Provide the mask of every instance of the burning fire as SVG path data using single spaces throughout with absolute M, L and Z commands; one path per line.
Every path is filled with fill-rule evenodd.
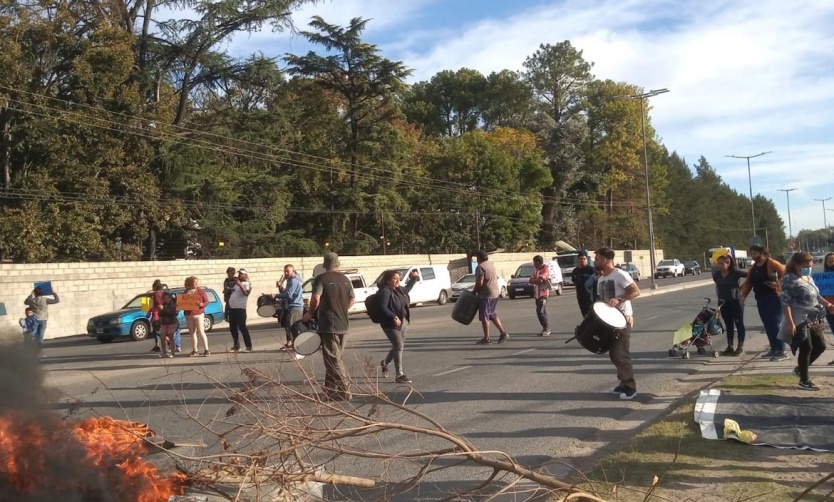
M 155 436 L 154 432 L 144 425 L 105 417 L 88 419 L 79 423 L 66 422 L 56 417 L 45 417 L 18 413 L 0 417 L 0 492 L 22 500 L 38 499 L 47 497 L 56 499 L 77 496 L 91 500 L 113 500 L 135 502 L 149 502 L 166 501 L 170 496 L 183 493 L 185 476 L 180 473 L 168 478 L 161 477 L 155 466 L 141 459 L 149 450 L 143 438 Z

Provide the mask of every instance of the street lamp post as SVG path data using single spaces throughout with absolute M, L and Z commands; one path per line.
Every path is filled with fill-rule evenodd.
M 825 202 L 830 200 L 833 198 L 830 197 L 823 199 L 815 199 L 813 200 L 822 202 L 823 208 L 824 225 L 824 229 L 828 229 L 827 223 L 826 210 L 825 206 Z
M 755 155 L 747 156 L 727 155 L 728 158 L 746 159 L 748 172 L 749 190 L 751 205 L 751 214 L 753 234 L 754 240 L 757 236 L 757 233 L 755 217 L 754 201 L 753 197 L 752 184 L 752 180 L 750 164 L 750 159 L 762 156 L 773 152 L 767 151 Z
M 670 92 L 665 88 L 648 91 L 644 93 L 624 96 L 618 96 L 613 99 L 639 99 L 641 107 L 641 121 L 643 148 L 643 157 L 645 176 L 646 199 L 648 228 L 651 277 L 651 289 L 656 290 L 658 287 L 655 276 L 656 263 L 655 262 L 655 248 L 653 222 L 650 193 L 650 186 L 649 171 L 647 155 L 647 144 L 645 118 L 645 99 Z
M 790 203 L 789 192 L 797 190 L 794 188 L 787 189 L 780 189 L 777 191 L 782 191 L 786 193 L 787 203 L 788 218 L 789 232 L 789 241 L 793 242 L 792 241 L 792 231 L 791 220 Z

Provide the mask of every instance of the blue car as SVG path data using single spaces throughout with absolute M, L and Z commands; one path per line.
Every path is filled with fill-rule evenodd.
M 87 334 L 102 343 L 108 343 L 119 337 L 130 337 L 134 340 L 144 340 L 153 334 L 147 314 L 141 310 L 142 299 L 153 295 L 152 291 L 135 296 L 122 309 L 91 318 L 87 324 Z M 213 328 L 214 324 L 224 320 L 224 307 L 218 295 L 213 289 L 203 288 L 209 300 L 209 304 L 205 307 L 204 328 L 207 333 Z M 186 324 L 184 313 L 180 311 L 178 317 L 179 329 L 186 329 Z M 184 288 L 169 289 L 169 292 L 176 295 L 185 292 Z

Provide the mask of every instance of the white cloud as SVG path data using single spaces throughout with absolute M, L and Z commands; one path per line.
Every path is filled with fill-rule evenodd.
M 834 106 L 834 35 L 834 2 L 815 0 L 741 2 L 734 0 L 706 0 L 685 3 L 678 0 L 603 0 L 519 1 L 515 13 L 507 18 L 489 17 L 488 7 L 453 8 L 438 0 L 338 0 L 308 7 L 293 15 L 296 24 L 303 28 L 314 13 L 335 24 L 346 25 L 352 17 L 372 18 L 365 38 L 379 44 L 386 56 L 403 61 L 414 70 L 413 80 L 427 79 L 440 70 L 468 67 L 487 73 L 504 69 L 522 70 L 522 62 L 543 43 L 554 44 L 568 39 L 593 63 L 596 77 L 630 82 L 648 89 L 665 87 L 673 91 L 651 100 L 653 126 L 669 149 L 678 151 L 691 165 L 703 154 L 728 183 L 742 193 L 747 193 L 746 163 L 724 157 L 729 154 L 748 155 L 771 149 L 775 153 L 754 161 L 754 191 L 772 199 L 787 222 L 784 194 L 775 191 L 789 184 L 800 189 L 792 195 L 792 215 L 801 229 L 821 227 L 821 207 L 814 211 L 814 199 L 834 195 L 834 188 L 825 175 L 834 165 L 834 117 L 829 112 Z M 259 49 L 273 56 L 309 49 L 301 38 L 264 32 L 234 39 L 232 53 L 245 54 Z M 444 16 L 444 7 L 449 9 L 444 23 L 433 23 L 431 18 Z

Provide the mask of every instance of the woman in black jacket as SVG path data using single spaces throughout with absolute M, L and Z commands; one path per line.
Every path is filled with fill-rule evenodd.
M 419 278 L 419 274 L 416 269 L 410 272 L 408 284 L 404 287 L 400 286 L 400 277 L 398 272 L 394 270 L 388 270 L 383 273 L 382 280 L 378 285 L 379 289 L 376 298 L 382 319 L 380 325 L 391 343 L 392 347 L 385 359 L 381 363 L 382 376 L 387 378 L 389 365 L 393 360 L 396 373 L 396 383 L 403 383 L 408 384 L 412 382 L 403 372 L 402 358 L 405 339 L 405 323 L 410 322 L 409 295 L 410 291 Z

